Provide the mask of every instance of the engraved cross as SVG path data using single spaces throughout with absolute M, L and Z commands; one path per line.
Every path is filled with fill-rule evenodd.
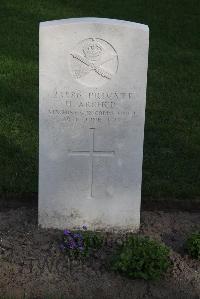
M 90 128 L 89 132 L 90 136 L 90 146 L 88 151 L 70 151 L 68 152 L 70 156 L 79 156 L 88 157 L 90 158 L 89 163 L 90 161 L 90 172 L 89 170 L 90 178 L 90 186 L 91 184 L 90 191 L 90 195 L 93 199 L 94 195 L 94 189 L 93 191 L 94 185 L 94 158 L 97 157 L 112 157 L 115 155 L 115 151 L 99 151 L 95 150 L 95 128 Z

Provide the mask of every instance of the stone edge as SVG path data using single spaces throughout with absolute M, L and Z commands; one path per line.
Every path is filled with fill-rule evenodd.
M 78 24 L 82 23 L 86 24 L 91 23 L 101 24 L 110 25 L 120 25 L 129 27 L 137 29 L 141 29 L 147 32 L 149 32 L 149 28 L 147 25 L 139 23 L 129 21 L 114 19 L 102 18 L 88 17 L 84 17 L 82 18 L 72 18 L 56 20 L 41 22 L 40 23 L 40 27 L 54 26 L 70 24 Z

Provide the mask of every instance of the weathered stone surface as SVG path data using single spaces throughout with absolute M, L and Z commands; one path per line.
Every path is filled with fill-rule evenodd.
M 140 217 L 141 185 L 142 173 L 143 143 L 145 112 L 149 31 L 146 25 L 123 21 L 93 18 L 84 18 L 45 22 L 40 24 L 40 145 L 39 168 L 39 223 L 42 227 L 69 228 L 76 228 L 86 224 L 89 229 L 118 230 L 133 231 L 139 229 Z

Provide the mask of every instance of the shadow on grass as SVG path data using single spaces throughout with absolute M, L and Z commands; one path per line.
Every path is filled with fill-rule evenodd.
M 25 151 L 22 144 L 16 144 L 14 140 L 8 136 L 8 137 L 1 135 L 0 138 L 1 147 L 0 148 L 0 158 L 1 162 L 0 169 L 0 184 L 1 190 L 0 188 L 1 193 L 8 192 L 12 190 L 17 193 L 18 192 L 30 192 L 30 190 L 37 190 L 37 157 L 34 152 L 31 156 L 31 154 L 28 150 Z
M 198 170 L 200 166 L 199 153 L 199 132 L 200 128 L 199 113 L 200 106 L 199 97 L 199 67 L 200 55 L 198 50 L 200 41 L 198 32 L 199 24 L 199 18 L 198 13 L 200 4 L 199 0 L 165 1 L 147 0 L 118 0 L 114 2 L 110 0 L 95 1 L 69 0 L 45 0 L 31 1 L 0 0 L 0 17 L 1 21 L 0 32 L 1 39 L 0 56 L 0 92 L 1 110 L 0 135 L 7 139 L 1 150 L 1 159 L 2 163 L 0 184 L 3 190 L 10 192 L 18 192 L 17 190 L 37 192 L 37 183 L 38 111 L 38 44 L 39 22 L 49 20 L 76 17 L 104 17 L 128 20 L 148 24 L 150 28 L 150 45 L 147 102 L 144 151 L 143 184 L 143 196 L 162 197 L 196 197 L 200 195 L 198 180 L 200 179 Z M 17 170 L 20 174 L 20 180 L 16 174 Z

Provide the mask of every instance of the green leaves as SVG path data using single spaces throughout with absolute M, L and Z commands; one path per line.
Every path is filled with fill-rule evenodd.
M 61 246 L 61 250 L 65 251 L 67 253 L 69 257 L 74 258 L 84 258 L 88 257 L 94 252 L 102 247 L 103 243 L 103 239 L 101 235 L 95 232 L 91 231 L 87 231 L 87 228 L 83 226 L 84 231 L 80 230 L 76 231 L 64 230 L 63 242 L 62 242 Z
M 157 242 L 145 237 L 131 236 L 123 245 L 119 247 L 117 252 L 113 259 L 112 266 L 113 270 L 121 273 L 131 278 L 142 278 L 146 280 L 152 280 L 160 278 L 164 272 L 166 272 L 170 265 L 169 254 L 169 249 L 165 246 Z
M 187 239 L 186 246 L 188 252 L 190 256 L 199 260 L 200 260 L 200 232 L 195 232 L 197 233 L 194 233 Z

